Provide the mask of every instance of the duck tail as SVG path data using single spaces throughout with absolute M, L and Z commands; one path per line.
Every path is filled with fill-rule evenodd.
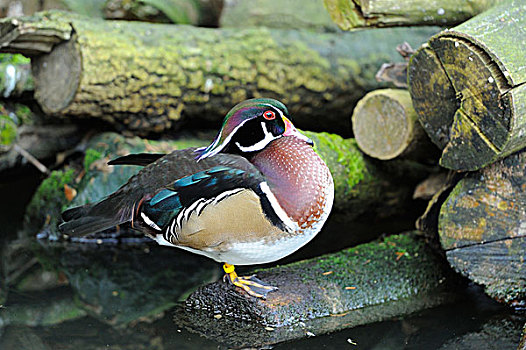
M 133 217 L 133 207 L 125 204 L 123 193 L 118 192 L 93 205 L 89 204 L 68 209 L 62 213 L 62 219 L 65 221 L 58 226 L 59 231 L 63 234 L 75 237 L 79 237 L 84 236 L 111 228 L 124 223 L 131 221 Z

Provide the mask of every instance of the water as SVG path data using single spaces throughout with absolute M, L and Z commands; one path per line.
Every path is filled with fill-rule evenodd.
M 221 278 L 221 266 L 209 260 L 183 251 L 141 243 L 124 245 L 70 244 L 51 243 L 18 236 L 25 206 L 39 182 L 39 175 L 35 173 L 3 179 L 0 192 L 4 204 L 0 216 L 2 231 L 0 310 L 0 349 L 206 349 L 229 348 L 220 338 L 210 339 L 190 332 L 174 323 L 174 311 L 191 291 L 200 285 Z M 478 287 L 468 284 L 457 292 L 458 298 L 456 302 L 401 318 L 357 327 L 325 335 L 306 335 L 305 339 L 274 345 L 276 349 L 515 349 L 519 341 L 522 326 L 526 319 L 524 315 L 508 309 L 487 298 Z M 307 249 L 305 255 L 316 254 Z

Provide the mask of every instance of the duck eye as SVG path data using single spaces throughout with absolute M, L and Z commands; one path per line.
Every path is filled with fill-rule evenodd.
M 263 113 L 263 117 L 268 120 L 272 120 L 276 117 L 274 112 L 270 110 L 268 110 Z

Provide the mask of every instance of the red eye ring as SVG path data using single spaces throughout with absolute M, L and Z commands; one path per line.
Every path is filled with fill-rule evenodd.
M 267 120 L 272 120 L 276 118 L 276 116 L 274 112 L 270 110 L 268 110 L 263 113 L 263 117 Z

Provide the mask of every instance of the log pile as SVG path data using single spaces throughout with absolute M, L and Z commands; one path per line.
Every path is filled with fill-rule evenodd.
M 370 90 L 381 86 L 373 77 L 376 70 L 387 59 L 397 59 L 392 47 L 406 38 L 418 45 L 437 32 L 436 28 L 412 29 L 382 29 L 351 36 L 347 33 L 317 33 L 308 31 L 268 29 L 263 27 L 212 30 L 204 28 L 118 21 L 102 21 L 53 11 L 25 18 L 7 19 L 0 22 L 0 51 L 21 53 L 32 57 L 32 69 L 35 81 L 35 99 L 46 114 L 67 118 L 78 117 L 97 118 L 135 132 L 162 132 L 179 125 L 182 118 L 195 124 L 206 122 L 210 125 L 217 125 L 232 105 L 248 98 L 263 96 L 276 98 L 286 103 L 292 114 L 301 110 L 304 118 L 296 121 L 297 126 L 308 129 L 319 129 L 321 117 L 329 130 L 349 134 L 349 126 L 340 115 L 350 113 L 354 102 Z
M 166 2 L 109 0 L 91 17 L 56 11 L 0 20 L 0 53 L 27 55 L 32 64 L 22 63 L 27 75 L 11 85 L 0 121 L 0 173 L 17 167 L 31 157 L 43 163 L 45 178 L 28 205 L 22 234 L 61 243 L 37 249 L 38 260 L 65 278 L 74 295 L 64 299 L 76 318 L 88 314 L 107 324 L 122 328 L 171 310 L 177 297 L 187 301 L 174 312 L 176 325 L 210 338 L 223 339 L 228 347 L 258 347 L 396 317 L 455 300 L 461 274 L 482 287 L 488 296 L 506 305 L 523 309 L 526 304 L 525 236 L 526 206 L 526 115 L 525 4 L 517 0 L 490 0 L 432 3 L 420 1 L 393 4 L 389 1 L 323 0 L 328 13 L 320 11 L 321 1 L 296 2 L 283 7 L 284 19 L 275 13 L 276 0 L 256 0 L 252 2 L 171 0 Z M 254 97 L 278 98 L 288 106 L 296 125 L 315 142 L 315 150 L 330 168 L 335 182 L 335 208 L 327 226 L 334 232 L 321 232 L 308 251 L 255 271 L 263 280 L 280 287 L 265 300 L 249 297 L 220 280 L 218 265 L 183 251 L 171 257 L 161 249 L 153 260 L 150 246 L 124 227 L 89 238 L 62 237 L 56 228 L 62 209 L 98 200 L 112 192 L 138 171 L 137 167 L 106 165 L 109 160 L 129 153 L 158 152 L 207 144 L 227 111 L 237 102 Z M 364 222 L 369 235 L 352 248 L 345 246 Z M 24 119 L 11 112 L 20 103 L 28 104 Z M 156 271 L 157 265 L 185 265 L 167 273 Z M 327 21 L 329 17 L 343 30 L 368 26 L 368 30 L 343 32 Z M 155 291 L 146 296 L 135 290 L 139 284 Z M 425 200 L 430 204 L 414 230 L 414 219 L 424 211 Z M 83 2 L 70 1 L 68 7 L 82 11 Z M 92 249 L 108 243 L 119 245 L 110 249 Z M 456 26 L 444 31 L 427 25 Z M 395 226 L 408 217 L 412 220 L 408 226 Z M 0 293 L 0 302 L 10 303 L 6 293 Z M 216 6 L 216 12 L 204 11 L 204 6 Z M 131 242 L 137 246 L 129 250 L 122 248 Z
M 523 120 L 526 97 L 522 92 L 524 79 L 523 68 L 526 64 L 523 55 L 517 53 L 526 50 L 523 27 L 525 4 L 517 1 L 506 1 L 452 29 L 445 30 L 434 36 L 411 56 L 407 70 L 408 90 L 376 90 L 366 95 L 357 105 L 353 113 L 353 128 L 358 144 L 365 153 L 379 159 L 414 156 L 415 149 L 427 156 L 427 160 L 436 162 L 438 149 L 441 154 L 439 165 L 457 171 L 476 171 L 471 173 L 445 177 L 431 201 L 425 215 L 419 221 L 417 225 L 432 237 L 438 236 L 451 266 L 457 271 L 485 288 L 486 293 L 497 300 L 520 308 L 526 303 L 526 282 L 524 233 L 520 225 L 526 206 L 522 185 L 525 178 L 522 162 L 526 131 Z M 416 143 L 417 137 L 410 136 L 415 122 L 425 133 L 427 145 Z

